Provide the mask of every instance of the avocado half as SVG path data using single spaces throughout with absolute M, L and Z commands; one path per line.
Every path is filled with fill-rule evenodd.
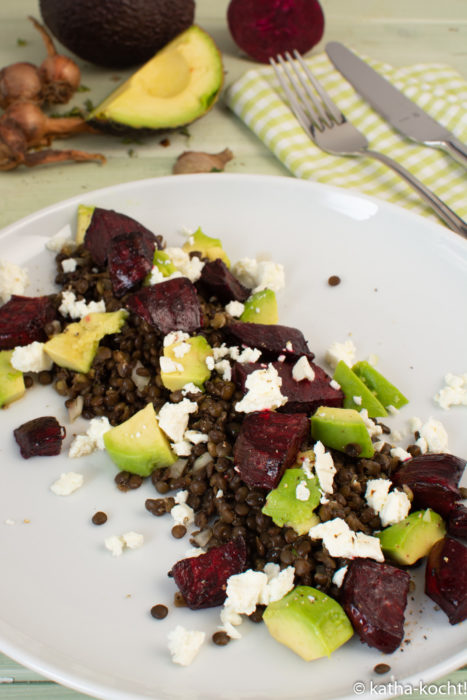
M 153 57 L 94 109 L 87 119 L 95 127 L 103 131 L 115 133 L 134 130 L 145 131 L 174 129 L 189 124 L 207 112 L 216 101 L 223 84 L 223 67 L 221 55 L 211 36 L 194 24 L 179 35 Z

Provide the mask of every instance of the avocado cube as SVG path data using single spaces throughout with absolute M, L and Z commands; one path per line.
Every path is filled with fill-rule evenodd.
M 337 365 L 334 374 L 333 379 L 338 382 L 344 394 L 343 408 L 359 409 L 367 409 L 369 417 L 387 416 L 387 411 L 374 394 L 344 361 L 340 360 Z M 359 404 L 353 397 L 360 397 L 361 401 Z
M 302 468 L 288 468 L 285 472 L 277 487 L 268 493 L 265 506 L 261 509 L 263 513 L 271 517 L 274 523 L 280 527 L 286 526 L 291 527 L 300 535 L 306 534 L 312 526 L 319 522 L 319 518 L 314 512 L 320 501 L 321 494 L 317 477 L 309 479 Z
M 120 469 L 144 477 L 149 476 L 155 468 L 167 467 L 174 463 L 177 458 L 173 453 L 166 437 L 160 428 L 152 403 L 148 403 L 145 408 L 140 410 L 126 421 L 118 426 L 112 428 L 105 433 L 103 437 L 106 450 L 113 461 Z
M 179 270 L 174 264 L 168 254 L 164 251 L 156 248 L 154 252 L 153 265 L 157 267 L 164 277 L 168 277 Z
M 366 385 L 375 395 L 376 397 L 384 407 L 393 406 L 397 409 L 399 409 L 408 403 L 408 399 L 391 383 L 367 361 L 361 361 L 352 366 L 352 370 Z
M 446 528 L 443 520 L 440 515 L 429 509 L 413 512 L 401 521 L 382 530 L 377 536 L 380 540 L 384 554 L 399 564 L 412 565 L 421 558 L 428 555 L 434 544 L 446 535 Z
M 0 407 L 5 406 L 22 397 L 25 392 L 25 386 L 22 372 L 13 368 L 10 361 L 14 350 L 2 350 L 0 353 Z
M 315 588 L 307 586 L 298 586 L 280 600 L 269 604 L 264 612 L 263 619 L 271 635 L 278 641 L 291 649 L 305 660 L 309 661 L 329 655 L 335 650 L 349 640 L 353 634 L 353 628 L 346 614 L 338 602 L 321 591 Z
M 370 458 L 374 455 L 374 449 L 369 432 L 361 415 L 354 409 L 320 406 L 311 418 L 311 428 L 312 436 L 315 441 L 320 441 L 326 446 L 345 452 L 347 445 L 356 445 L 360 447 L 359 457 Z
M 81 245 L 84 241 L 85 234 L 88 227 L 91 221 L 95 208 L 95 206 L 88 206 L 81 204 L 78 205 L 77 220 L 76 236 L 75 240 L 77 245 Z
M 182 247 L 183 250 L 188 253 L 193 252 L 197 252 L 201 253 L 202 257 L 207 258 L 212 261 L 220 259 L 224 262 L 227 267 L 230 267 L 230 261 L 225 251 L 224 250 L 220 239 L 208 236 L 202 232 L 201 228 L 198 228 L 187 240 Z
M 171 391 L 176 391 L 181 389 L 188 383 L 192 383 L 202 390 L 204 390 L 204 383 L 210 376 L 211 372 L 208 368 L 206 361 L 208 357 L 213 357 L 211 347 L 203 336 L 194 336 L 185 340 L 175 342 L 168 346 L 164 347 L 164 358 L 168 358 L 169 363 L 161 362 L 161 378 L 165 387 Z M 169 369 L 164 369 L 168 365 Z
M 279 319 L 277 302 L 275 292 L 269 289 L 264 289 L 253 294 L 246 300 L 244 310 L 240 317 L 240 321 L 264 324 L 277 324 Z
M 52 337 L 44 346 L 44 350 L 57 365 L 78 372 L 87 373 L 90 369 L 100 341 L 105 335 L 119 332 L 129 314 L 124 309 L 114 312 L 92 313 L 85 316 L 78 322 L 69 324 L 62 332 Z

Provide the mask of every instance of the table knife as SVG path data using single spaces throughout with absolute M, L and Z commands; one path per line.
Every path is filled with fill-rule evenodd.
M 350 50 L 338 42 L 328 42 L 325 48 L 327 55 L 337 69 L 364 99 L 396 129 L 405 136 L 413 140 L 427 145 L 445 150 L 459 162 L 467 168 L 467 147 L 448 130 L 431 117 L 423 110 Z

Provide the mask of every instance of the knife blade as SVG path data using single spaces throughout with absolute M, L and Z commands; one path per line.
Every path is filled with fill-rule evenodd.
M 446 151 L 459 162 L 467 168 L 467 147 L 448 130 L 430 116 L 366 63 L 343 45 L 338 42 L 328 42 L 325 48 L 327 55 L 337 69 L 364 99 L 396 129 L 405 136 L 415 141 Z

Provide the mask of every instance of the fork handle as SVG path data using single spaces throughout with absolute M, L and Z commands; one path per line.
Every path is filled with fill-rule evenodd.
M 419 195 L 447 225 L 450 229 L 462 235 L 467 238 L 467 223 L 463 220 L 453 211 L 438 197 L 420 181 L 401 165 L 382 153 L 368 149 L 364 152 L 370 156 L 383 163 L 392 169 L 412 187 Z

